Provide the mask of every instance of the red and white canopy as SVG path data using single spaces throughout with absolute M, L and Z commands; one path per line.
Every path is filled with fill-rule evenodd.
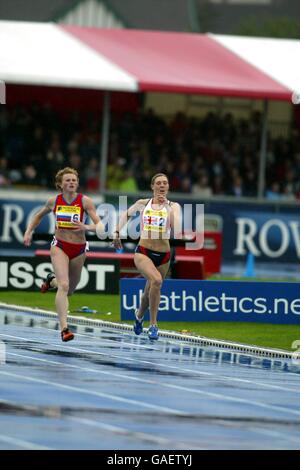
M 300 56 L 300 41 L 182 33 L 130 30 L 126 29 L 114 30 L 42 23 L 33 23 L 0 21 L 0 78 L 8 83 L 32 84 L 126 91 L 150 91 L 173 92 L 225 96 L 290 100 L 292 91 L 299 91 L 300 81 L 300 68 L 297 61 Z

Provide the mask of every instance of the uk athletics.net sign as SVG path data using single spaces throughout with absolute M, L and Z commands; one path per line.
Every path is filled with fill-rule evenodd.
M 264 282 L 220 281 L 176 280 L 165 280 L 162 287 L 161 299 L 159 307 L 159 321 L 193 322 L 210 321 L 235 321 L 280 324 L 300 324 L 300 296 L 298 283 Z M 142 279 L 125 279 L 120 280 L 121 298 L 121 320 L 134 320 L 134 311 L 140 304 L 141 298 L 146 281 Z

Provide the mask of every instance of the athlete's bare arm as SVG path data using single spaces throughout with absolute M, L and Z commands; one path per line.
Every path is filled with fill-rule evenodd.
M 173 230 L 174 238 L 178 239 L 180 238 L 181 239 L 183 235 L 182 232 L 182 210 L 181 206 L 177 203 L 172 201 L 171 206 L 171 210 L 170 219 L 171 229 Z
M 23 241 L 25 246 L 30 246 L 31 244 L 32 239 L 32 235 L 35 229 L 40 223 L 43 217 L 47 214 L 53 211 L 55 203 L 56 198 L 55 196 L 50 198 L 49 198 L 44 207 L 39 210 L 32 218 L 29 223 L 24 235 Z
M 145 207 L 149 199 L 139 199 L 131 206 L 130 206 L 128 210 L 123 212 L 120 216 L 119 218 L 119 222 L 117 223 L 116 230 L 114 233 L 113 242 L 114 248 L 118 249 L 122 248 L 122 244 L 120 238 L 120 232 L 122 228 L 126 225 L 130 217 L 134 215 L 138 212 L 141 212 Z

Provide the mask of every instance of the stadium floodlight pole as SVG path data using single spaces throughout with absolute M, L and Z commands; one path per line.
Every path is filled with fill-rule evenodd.
M 267 154 L 267 134 L 268 112 L 268 100 L 264 100 L 263 114 L 262 129 L 261 136 L 260 151 L 259 170 L 258 191 L 257 195 L 259 199 L 264 197 L 265 187 L 266 160 Z
M 102 121 L 101 144 L 100 179 L 100 193 L 106 190 L 107 169 L 108 153 L 109 138 L 110 116 L 110 94 L 109 90 L 104 92 L 103 108 Z
M 198 6 L 196 5 L 195 0 L 188 0 L 188 5 L 187 3 L 189 21 L 192 32 L 199 33 L 201 32 L 201 28 L 199 18 Z

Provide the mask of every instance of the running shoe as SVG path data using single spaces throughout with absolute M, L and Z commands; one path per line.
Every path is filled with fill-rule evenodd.
M 143 333 L 143 323 L 144 317 L 143 317 L 140 319 L 137 318 L 137 314 L 138 310 L 136 310 L 135 313 L 135 322 L 133 328 L 136 335 L 141 335 L 139 334 Z
M 61 337 L 63 342 L 66 342 L 74 339 L 74 335 L 67 327 L 65 328 L 61 331 Z
M 158 340 L 159 336 L 158 331 L 158 327 L 155 325 L 151 325 L 148 330 L 148 336 L 150 340 Z
M 51 289 L 53 289 L 53 287 L 51 287 L 51 282 L 55 277 L 56 276 L 52 273 L 48 273 L 47 277 L 46 278 L 42 284 L 40 289 L 41 293 L 44 293 Z

